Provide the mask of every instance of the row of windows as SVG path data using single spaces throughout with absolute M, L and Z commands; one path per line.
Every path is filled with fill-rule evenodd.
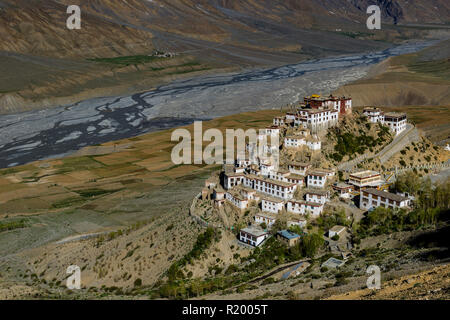
M 254 241 L 256 241 L 256 237 L 252 236 L 249 235 L 245 233 L 241 233 L 241 236 L 242 238 Z

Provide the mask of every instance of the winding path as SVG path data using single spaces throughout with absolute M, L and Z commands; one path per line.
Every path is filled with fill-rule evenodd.
M 393 155 L 403 149 L 407 145 L 412 142 L 420 140 L 420 136 L 417 130 L 413 125 L 408 123 L 405 130 L 395 137 L 394 137 L 393 141 L 376 154 L 370 157 L 367 153 L 356 158 L 338 165 L 338 170 L 347 172 L 351 172 L 355 166 L 366 160 L 378 158 L 382 164 L 386 163 Z

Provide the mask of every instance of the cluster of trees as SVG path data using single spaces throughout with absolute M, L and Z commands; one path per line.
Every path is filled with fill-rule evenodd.
M 425 210 L 438 208 L 442 211 L 448 210 L 450 207 L 450 179 L 447 178 L 446 181 L 433 184 L 429 177 L 421 178 L 414 171 L 410 171 L 398 176 L 393 188 L 396 192 L 406 192 L 411 195 L 415 195 L 415 208 L 418 209 Z
M 27 224 L 26 225 L 26 220 L 22 219 L 21 220 L 11 221 L 0 222 L 0 232 L 12 230 L 20 228 L 25 228 Z
M 280 264 L 291 262 L 307 257 L 312 259 L 324 245 L 323 235 L 315 233 L 305 234 L 303 233 L 299 242 L 295 245 L 291 247 L 288 247 L 284 244 L 278 241 L 273 237 L 267 240 L 263 247 L 259 248 L 260 247 L 255 248 L 252 253 L 247 259 L 251 260 L 255 261 L 243 270 L 249 273 L 256 272 L 264 272 Z
M 337 142 L 334 148 L 335 152 L 332 154 L 332 158 L 337 161 L 341 161 L 344 156 L 346 155 L 363 154 L 368 148 L 375 147 L 378 143 L 378 141 L 372 137 L 363 134 L 358 136 L 348 132 L 341 134 L 336 134 Z
M 334 226 L 336 225 L 349 226 L 350 222 L 347 218 L 345 211 L 342 207 L 341 209 L 336 212 L 328 213 L 330 212 L 325 212 L 315 220 L 315 224 L 322 230 L 328 230 Z
M 405 192 L 415 196 L 414 206 L 412 210 L 398 209 L 395 210 L 379 207 L 368 213 L 361 221 L 357 229 L 359 237 L 363 238 L 367 236 L 371 236 L 406 230 L 414 230 L 423 227 L 436 225 L 439 221 L 448 220 L 449 216 L 450 202 L 450 178 L 442 183 L 433 184 L 429 178 L 420 179 L 414 172 L 410 172 L 403 175 L 399 176 L 392 191 Z
M 213 228 L 209 227 L 206 231 L 198 236 L 196 242 L 191 250 L 184 257 L 172 264 L 168 271 L 168 276 L 169 282 L 184 278 L 184 274 L 181 269 L 183 267 L 187 264 L 192 262 L 197 259 L 199 259 L 206 249 L 209 248 L 214 241 L 219 241 L 221 236 L 221 231 Z
M 152 291 L 152 298 L 162 297 L 176 299 L 183 299 L 202 295 L 220 290 L 226 290 L 237 285 L 244 283 L 261 275 L 265 272 L 281 264 L 298 260 L 304 257 L 314 257 L 324 244 L 324 238 L 319 234 L 303 234 L 301 241 L 296 245 L 292 247 L 288 247 L 284 244 L 278 241 L 273 237 L 269 238 L 262 247 L 255 248 L 250 255 L 243 260 L 250 262 L 239 273 L 239 268 L 234 265 L 230 266 L 224 273 L 217 274 L 213 277 L 205 279 L 188 279 L 177 274 L 178 269 L 174 269 L 169 272 L 169 281 L 163 284 L 159 285 L 157 290 Z M 175 265 L 180 266 L 177 262 L 171 268 Z
M 386 137 L 389 136 L 389 128 L 385 126 L 379 124 L 378 136 L 376 139 L 371 136 L 365 134 L 364 130 L 360 129 L 358 135 L 348 132 L 342 133 L 339 128 L 333 128 L 337 141 L 334 148 L 335 153 L 331 154 L 331 158 L 339 162 L 346 155 L 363 154 L 369 148 L 371 152 L 376 145 L 382 145 L 386 141 Z M 363 121 L 367 121 L 366 117 L 361 117 L 357 123 L 359 124 Z M 370 124 L 366 122 L 366 128 L 370 130 Z

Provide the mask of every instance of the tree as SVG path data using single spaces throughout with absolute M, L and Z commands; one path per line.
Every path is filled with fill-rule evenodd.
M 272 234 L 276 234 L 278 231 L 287 229 L 287 223 L 286 219 L 280 218 L 278 218 L 274 223 L 272 226 L 271 230 Z
M 395 183 L 394 187 L 397 192 L 406 192 L 413 195 L 416 195 L 419 190 L 421 185 L 421 181 L 418 176 L 414 172 L 410 171 L 405 173 L 398 176 Z
M 322 237 L 320 234 L 315 233 L 311 234 L 308 234 L 302 237 L 302 239 L 300 243 L 300 248 L 302 252 L 303 255 L 310 258 L 313 258 L 317 252 L 322 246 L 324 243 L 323 235 Z
M 289 230 L 294 233 L 298 234 L 302 234 L 303 232 L 302 228 L 298 225 L 293 225 L 289 227 Z
M 142 284 L 142 280 L 139 278 L 137 278 L 134 282 L 134 286 L 136 287 L 140 287 Z

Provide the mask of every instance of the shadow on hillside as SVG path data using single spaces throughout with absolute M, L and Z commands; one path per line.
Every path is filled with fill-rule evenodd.
M 432 248 L 434 249 L 419 255 L 420 259 L 428 261 L 438 259 L 440 260 L 450 258 L 450 253 L 449 246 L 450 240 L 449 236 L 450 230 L 450 226 L 448 225 L 436 230 L 421 234 L 413 238 L 408 241 L 408 245 L 409 245 L 415 248 Z

